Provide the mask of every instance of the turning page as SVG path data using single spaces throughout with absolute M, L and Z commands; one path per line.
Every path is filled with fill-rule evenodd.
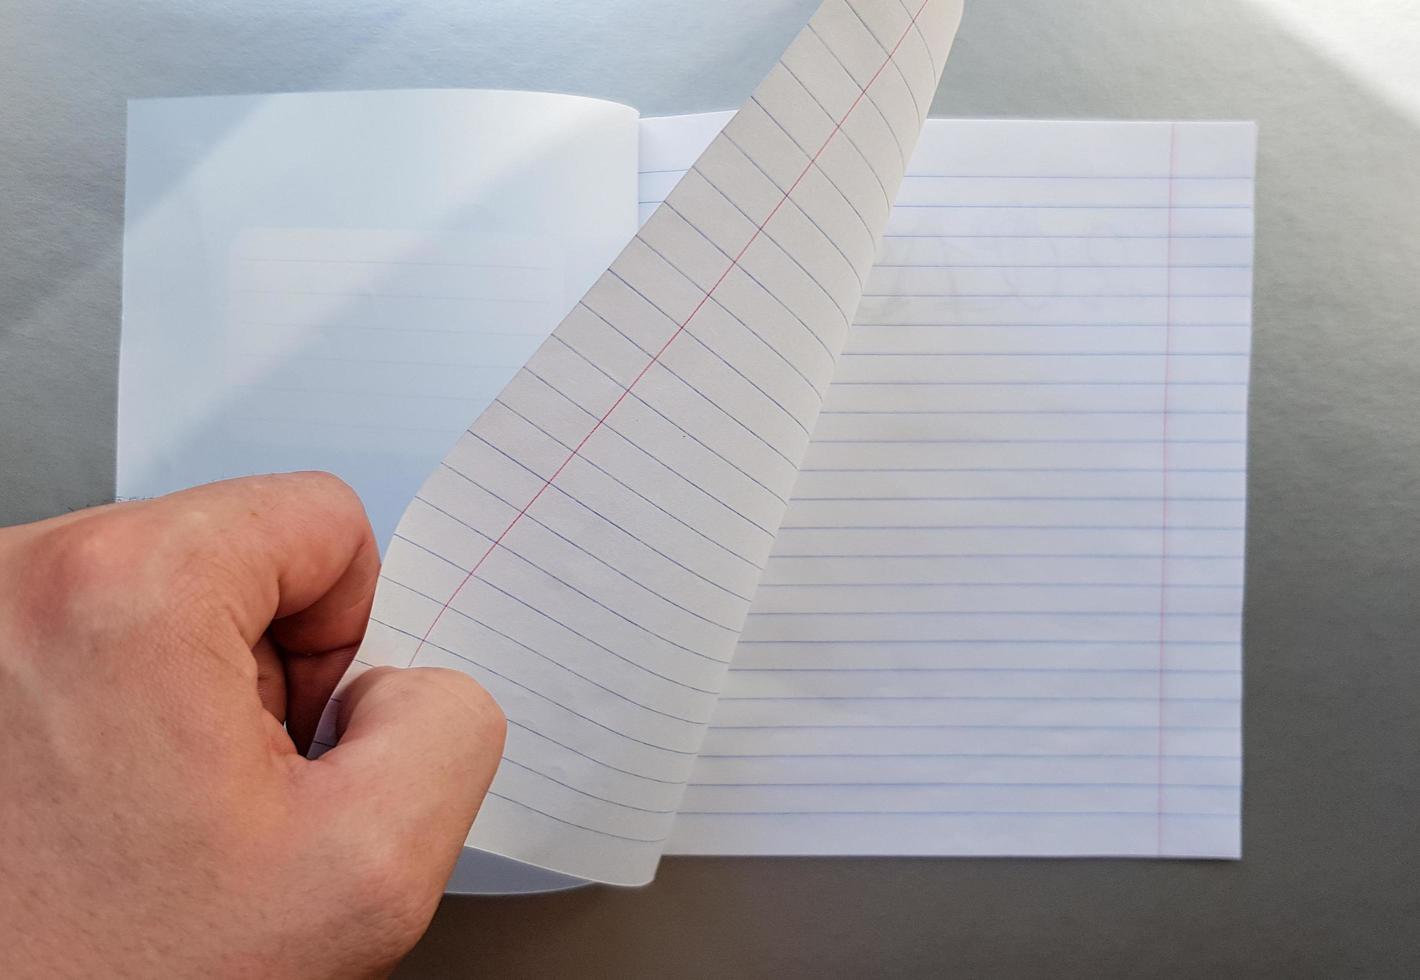
M 827 0 L 770 74 L 571 313 L 473 425 L 423 486 L 394 532 L 360 663 L 440 665 L 467 671 L 495 695 L 511 722 L 504 760 L 469 839 L 473 846 L 552 870 L 608 882 L 641 884 L 654 873 L 776 531 L 960 16 L 959 0 Z
M 119 442 L 119 495 L 145 496 L 224 476 L 293 468 L 331 468 L 356 486 L 389 553 L 373 621 L 352 675 L 374 663 L 466 669 L 495 694 L 511 721 L 506 756 L 469 845 L 526 865 L 466 862 L 476 889 L 562 886 L 574 878 L 528 874 L 528 865 L 621 884 L 648 881 L 661 854 L 977 854 L 1237 857 L 1239 848 L 1242 591 L 1254 129 L 1248 124 L 924 120 L 959 11 L 952 1 L 827 2 L 741 111 L 643 120 L 609 102 L 527 93 L 392 92 L 141 101 L 131 105 Z M 322 724 L 322 748 L 334 745 L 333 709 Z
M 935 854 L 1239 856 L 1241 629 L 1255 128 L 1251 124 L 930 120 L 911 162 L 674 827 L 668 854 Z M 642 120 L 641 207 L 646 213 L 726 119 L 717 114 Z

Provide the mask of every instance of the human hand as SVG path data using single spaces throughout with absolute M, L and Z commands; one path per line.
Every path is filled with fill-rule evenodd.
M 0 924 L 0 976 L 349 976 L 385 972 L 413 945 L 427 925 L 502 753 L 504 718 L 487 693 L 459 671 L 369 670 L 342 695 L 339 745 L 315 761 L 303 757 L 321 713 L 362 638 L 378 571 L 378 552 L 358 498 L 339 480 L 319 474 L 293 474 L 217 483 L 154 500 L 108 506 L 0 531 Z

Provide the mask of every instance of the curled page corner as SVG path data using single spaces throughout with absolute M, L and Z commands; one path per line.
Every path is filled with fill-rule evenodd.
M 442 666 L 467 671 L 495 695 L 510 720 L 504 760 L 468 840 L 470 847 L 560 874 L 626 886 L 649 882 L 659 861 L 893 204 L 961 16 L 961 0 L 826 0 L 746 103 L 591 289 L 431 474 L 401 519 L 390 545 L 359 665 Z

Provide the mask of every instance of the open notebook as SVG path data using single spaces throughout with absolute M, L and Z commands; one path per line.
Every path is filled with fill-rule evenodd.
M 498 697 L 511 721 L 506 757 L 469 845 L 546 869 L 619 884 L 648 881 L 661 854 L 1017 854 L 1236 857 L 1239 851 L 1241 603 L 1254 127 L 1239 123 L 924 121 L 959 12 L 958 4 L 829 0 L 740 112 L 650 119 L 599 100 L 516 92 L 382 92 L 144 101 L 131 104 L 118 493 L 136 497 L 238 473 L 316 466 L 342 474 L 362 493 L 386 550 L 386 568 L 360 664 L 436 665 L 469 671 Z

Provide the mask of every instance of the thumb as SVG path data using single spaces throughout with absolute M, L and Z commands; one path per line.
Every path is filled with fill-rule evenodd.
M 506 725 L 502 712 L 488 693 L 466 674 L 441 668 L 379 668 L 368 670 L 353 681 L 341 696 L 338 744 L 310 765 L 323 770 L 323 783 L 345 828 L 366 845 L 366 859 L 405 882 L 410 891 L 427 889 L 431 900 L 437 902 L 501 758 Z

